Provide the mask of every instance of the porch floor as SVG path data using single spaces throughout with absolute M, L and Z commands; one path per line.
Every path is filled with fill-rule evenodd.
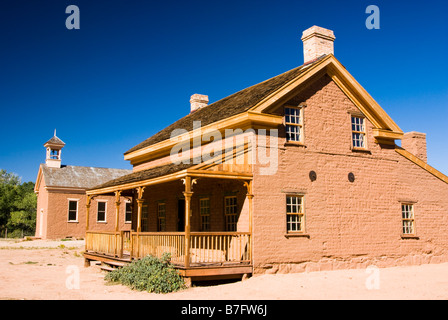
M 233 279 L 241 278 L 245 275 L 251 275 L 253 271 L 253 265 L 246 262 L 205 262 L 201 263 L 190 263 L 190 265 L 187 269 L 184 265 L 172 263 L 173 265 L 183 277 L 188 278 L 193 281 L 206 280 Z M 90 261 L 99 261 L 102 263 L 116 267 L 120 267 L 124 266 L 132 261 L 129 254 L 124 253 L 122 258 L 104 254 L 92 252 L 85 252 L 84 255 L 86 267 L 90 266 Z

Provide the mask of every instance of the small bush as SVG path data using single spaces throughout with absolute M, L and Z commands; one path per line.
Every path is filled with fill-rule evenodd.
M 174 268 L 170 262 L 170 254 L 165 252 L 160 259 L 153 256 L 147 256 L 139 260 L 133 262 L 119 269 L 112 271 L 106 275 L 105 280 L 114 283 L 119 283 L 127 286 L 134 290 L 158 293 L 167 293 L 177 291 L 185 288 L 185 284 L 183 279 Z

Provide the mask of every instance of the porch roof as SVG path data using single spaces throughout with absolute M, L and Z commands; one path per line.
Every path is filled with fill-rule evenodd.
M 143 186 L 171 181 L 183 178 L 186 176 L 196 177 L 221 178 L 251 180 L 253 174 L 224 171 L 204 170 L 204 163 L 199 164 L 190 163 L 186 164 L 182 163 L 178 164 L 168 164 L 152 168 L 131 173 L 112 180 L 87 190 L 86 194 L 102 194 L 122 190 L 127 190 Z

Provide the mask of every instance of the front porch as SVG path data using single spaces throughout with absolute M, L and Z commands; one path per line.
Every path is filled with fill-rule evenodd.
M 252 273 L 252 195 L 251 191 L 252 175 L 248 173 L 223 172 L 200 170 L 192 168 L 135 183 L 88 191 L 87 212 L 87 220 L 89 221 L 91 203 L 97 195 L 116 194 L 115 231 L 91 230 L 87 222 L 85 254 L 86 266 L 90 265 L 90 261 L 96 261 L 115 266 L 121 266 L 149 255 L 160 257 L 166 252 L 170 253 L 172 263 L 181 275 L 191 280 L 203 280 L 233 278 L 239 278 Z M 119 231 L 120 197 L 128 198 L 132 205 L 132 231 Z
M 239 277 L 252 273 L 252 261 L 250 243 L 251 236 L 249 232 L 190 232 L 190 246 L 186 248 L 186 237 L 185 232 L 112 232 L 91 231 L 86 233 L 86 245 L 85 258 L 87 263 L 93 260 L 117 266 L 121 266 L 134 260 L 149 255 L 160 257 L 167 252 L 171 254 L 171 262 L 183 277 L 206 280 L 210 279 Z

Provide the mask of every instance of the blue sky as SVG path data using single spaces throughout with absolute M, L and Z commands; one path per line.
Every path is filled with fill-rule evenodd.
M 448 175 L 448 135 L 446 131 L 448 115 L 448 82 L 446 78 L 448 43 L 448 5 L 446 1 L 318 1 L 167 1 L 81 0 L 1 0 L 0 5 L 0 82 L 1 138 L 0 167 L 21 176 L 23 181 L 35 181 L 39 164 L 45 161 L 44 143 L 52 137 L 55 127 L 58 135 L 66 144 L 62 154 L 64 164 L 105 167 L 132 168 L 123 158 L 124 152 L 189 112 L 189 97 L 195 93 L 207 94 L 212 102 L 302 64 L 303 60 L 301 32 L 314 24 L 335 30 L 335 55 L 350 72 L 404 131 L 418 131 L 427 133 L 428 163 Z M 380 8 L 380 30 L 368 30 L 364 24 L 368 16 L 364 11 L 372 3 Z M 80 30 L 68 30 L 65 25 L 67 5 L 77 5 L 80 10 Z

